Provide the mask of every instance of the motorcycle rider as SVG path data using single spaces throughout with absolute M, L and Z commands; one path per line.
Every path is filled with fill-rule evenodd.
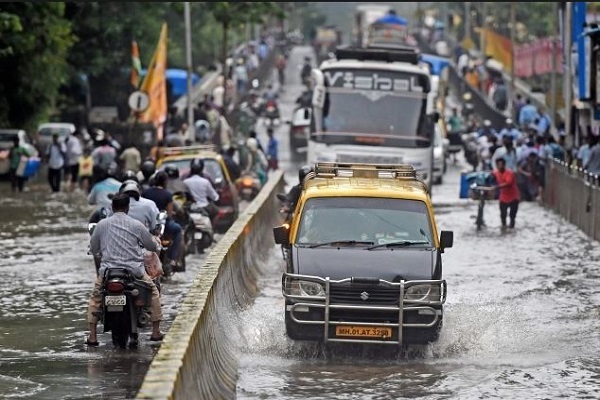
M 89 323 L 90 333 L 85 343 L 89 346 L 98 346 L 97 333 L 98 315 L 102 307 L 103 293 L 102 287 L 106 271 L 113 268 L 124 268 L 135 277 L 145 282 L 152 290 L 151 308 L 152 330 L 150 341 L 161 341 L 164 336 L 160 330 L 160 323 L 162 316 L 159 290 L 146 272 L 144 267 L 143 250 L 140 244 L 146 249 L 153 252 L 159 252 L 159 244 L 143 224 L 128 216 L 130 197 L 123 193 L 114 195 L 111 204 L 113 215 L 99 222 L 94 231 L 90 240 L 91 251 L 93 255 L 101 257 L 100 270 L 89 301 L 87 317 Z
M 141 197 L 141 191 L 138 181 L 131 179 L 123 182 L 120 188 L 119 193 L 127 194 L 130 198 L 129 209 L 129 216 L 143 223 L 147 229 L 152 230 L 155 226 L 159 212 L 159 211 L 155 203 L 151 200 Z
M 121 186 L 121 182 L 116 179 L 117 169 L 116 163 L 112 163 L 106 170 L 102 180 L 96 183 L 92 188 L 87 198 L 89 204 L 96 205 L 96 209 L 89 219 L 89 223 L 97 223 L 101 217 L 101 210 L 104 208 L 110 211 L 111 201 L 110 197 L 118 192 Z
M 180 177 L 180 172 L 178 167 L 171 164 L 165 165 L 164 171 L 167 175 L 168 179 L 166 187 L 167 191 L 168 190 L 174 195 L 178 193 L 184 194 L 189 192 L 183 181 Z
M 150 181 L 152 176 L 155 172 L 156 170 L 155 163 L 151 160 L 147 160 L 142 163 L 142 164 L 140 168 L 143 179 L 140 183 L 142 187 L 143 191 L 144 190 L 150 187 Z
M 302 67 L 300 77 L 303 84 L 308 86 L 309 84 L 309 80 L 312 71 L 311 58 L 307 56 L 307 57 L 304 58 L 304 63 Z
M 166 189 L 168 177 L 164 171 L 158 171 L 154 177 L 154 186 L 147 189 L 142 192 L 142 196 L 153 201 L 159 210 L 165 210 L 168 217 L 165 226 L 165 234 L 172 239 L 172 243 L 167 250 L 167 254 L 173 271 L 177 271 L 180 265 L 179 261 L 183 238 L 182 227 L 173 220 L 174 210 L 174 203 L 172 193 Z
M 298 172 L 298 176 L 299 180 L 297 184 L 291 187 L 285 197 L 288 204 L 284 207 L 283 211 L 288 212 L 286 213 L 291 214 L 295 208 L 301 194 L 304 180 L 309 173 L 312 172 L 312 168 L 308 165 L 304 165 L 299 168 Z
M 204 164 L 203 160 L 199 159 L 191 165 L 190 177 L 184 180 L 184 184 L 186 185 L 194 200 L 194 204 L 191 206 L 192 210 L 199 208 L 204 208 L 208 213 L 212 221 L 218 213 L 218 207 L 213 203 L 219 200 L 219 196 L 210 181 L 203 176 Z

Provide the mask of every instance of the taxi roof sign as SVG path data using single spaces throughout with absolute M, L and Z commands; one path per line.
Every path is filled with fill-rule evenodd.
M 163 156 L 170 156 L 195 154 L 208 151 L 212 152 L 216 152 L 216 148 L 215 145 L 210 144 L 208 145 L 197 145 L 178 147 L 168 147 L 163 149 Z

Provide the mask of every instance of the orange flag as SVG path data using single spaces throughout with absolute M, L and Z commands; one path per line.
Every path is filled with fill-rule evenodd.
M 167 25 L 165 22 L 162 27 L 157 47 L 149 66 L 147 73 L 142 83 L 140 90 L 146 93 L 149 98 L 149 107 L 144 111 L 137 117 L 139 122 L 153 123 L 159 131 L 159 139 L 162 138 L 162 126 L 167 117 L 167 89 L 166 84 L 167 50 Z
M 501 63 L 502 63 L 506 71 L 510 73 L 511 69 L 512 51 L 511 40 L 488 29 L 484 29 L 485 41 L 485 54 L 490 56 Z
M 141 64 L 138 45 L 136 41 L 132 41 L 132 63 L 131 76 L 130 80 L 133 87 L 137 89 L 139 85 L 139 78 L 141 74 Z

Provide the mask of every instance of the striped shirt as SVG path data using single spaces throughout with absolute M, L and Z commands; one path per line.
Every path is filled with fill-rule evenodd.
M 101 255 L 101 263 L 99 271 L 99 276 L 103 276 L 107 268 L 125 268 L 135 276 L 140 278 L 145 272 L 143 258 L 143 248 L 154 252 L 158 252 L 159 248 L 152 235 L 142 223 L 130 217 L 122 212 L 118 212 L 110 217 L 100 221 L 94 230 L 90 242 L 91 252 L 95 255 Z

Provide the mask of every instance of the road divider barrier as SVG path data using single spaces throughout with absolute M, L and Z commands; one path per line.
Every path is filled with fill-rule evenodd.
M 282 221 L 279 212 L 280 203 L 276 195 L 284 190 L 283 172 L 278 171 L 272 174 L 264 187 L 210 253 L 189 291 L 182 301 L 177 315 L 147 373 L 136 398 L 141 399 L 228 399 L 236 397 L 237 364 L 230 338 L 222 321 L 236 311 L 251 303 L 258 293 L 257 280 L 261 264 L 265 262 L 274 244 L 271 229 Z
M 598 175 L 588 173 L 581 168 L 573 167 L 564 162 L 550 159 L 547 163 L 545 172 L 546 176 L 543 194 L 543 205 L 555 211 L 564 218 L 578 227 L 591 238 L 600 240 L 600 179 Z

